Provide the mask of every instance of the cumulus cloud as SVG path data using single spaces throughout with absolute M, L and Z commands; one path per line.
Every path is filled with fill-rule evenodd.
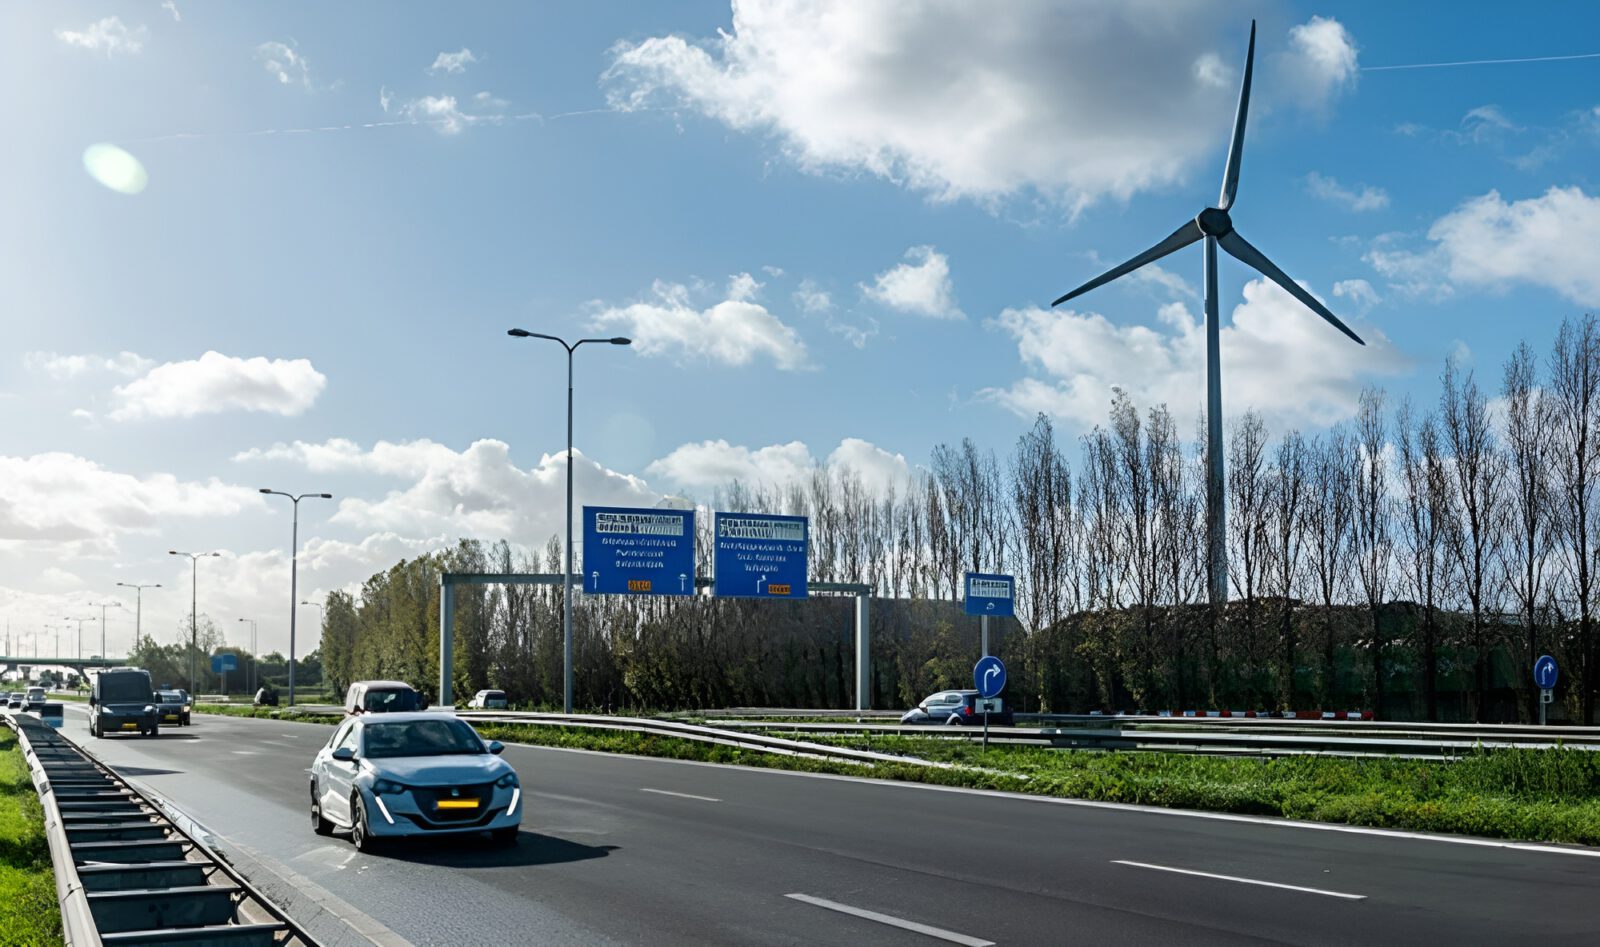
M 326 378 L 305 359 L 238 358 L 209 351 L 196 360 L 172 362 L 155 367 L 142 377 L 113 390 L 114 407 L 109 416 L 116 420 L 148 418 L 186 417 L 235 410 L 263 412 L 294 417 L 310 408 L 326 385 Z
M 1305 180 L 1308 192 L 1320 199 L 1341 205 L 1350 210 L 1361 212 L 1385 209 L 1389 205 L 1389 196 L 1384 189 L 1363 184 L 1348 189 L 1335 179 L 1312 171 Z
M 804 312 L 810 314 L 816 314 L 828 312 L 833 306 L 830 293 L 822 289 L 812 280 L 808 278 L 801 281 L 792 297 L 796 305 Z
M 316 473 L 368 473 L 391 477 L 420 477 L 430 469 L 449 465 L 458 454 L 451 448 L 428 439 L 422 439 L 398 443 L 380 440 L 370 449 L 363 448 L 359 443 L 345 438 L 335 438 L 319 443 L 299 441 L 275 444 L 267 448 L 254 448 L 235 454 L 234 462 L 289 462 Z
M 68 453 L 52 452 L 23 457 L 0 457 L 0 540 L 74 544 L 84 551 L 106 555 L 115 550 L 118 536 L 130 532 L 153 532 L 174 518 L 210 519 L 261 508 L 261 497 L 254 490 L 213 479 L 205 481 L 181 481 L 171 474 L 158 473 L 141 476 L 109 470 L 94 461 Z
M 1539 197 L 1507 202 L 1496 190 L 1468 200 L 1438 220 L 1427 231 L 1428 246 L 1417 249 L 1406 248 L 1394 237 L 1379 238 L 1364 257 L 1395 289 L 1409 295 L 1442 298 L 1452 294 L 1457 286 L 1503 288 L 1516 284 L 1541 285 L 1582 306 L 1600 305 L 1600 269 L 1595 266 L 1593 248 L 1600 244 L 1600 197 L 1589 196 L 1579 186 L 1553 187 Z
M 155 361 L 126 350 L 110 357 L 94 354 L 61 354 L 53 352 L 32 351 L 25 354 L 24 363 L 29 370 L 42 372 L 56 380 L 70 380 L 92 373 L 112 373 L 131 377 L 145 373 L 155 366 Z
M 452 53 L 446 52 L 438 53 L 435 60 L 427 71 L 432 74 L 461 74 L 465 72 L 468 64 L 473 64 L 479 61 L 470 49 L 464 47 L 460 51 Z
M 508 103 L 484 91 L 474 95 L 469 108 L 464 108 L 454 95 L 424 96 L 397 103 L 388 88 L 381 88 L 380 93 L 380 104 L 385 113 L 397 115 L 415 124 L 432 126 L 441 134 L 448 136 L 456 135 L 477 124 L 497 124 L 505 120 L 504 109 Z
M 312 83 L 307 62 L 294 46 L 279 41 L 269 41 L 261 44 L 256 48 L 255 57 L 262 64 L 267 73 L 275 78 L 280 84 L 289 85 L 298 84 L 308 91 L 312 90 Z
M 806 480 L 820 465 L 805 443 L 798 441 L 752 448 L 717 439 L 682 445 L 648 466 L 648 472 L 682 489 L 707 492 L 738 482 L 750 486 L 780 488 Z M 890 487 L 901 488 L 909 476 L 909 467 L 902 455 L 888 452 L 867 441 L 857 438 L 845 438 L 827 457 L 826 468 L 835 475 L 853 475 L 869 488 L 880 493 Z
M 1005 388 L 989 388 L 981 394 L 1027 418 L 1041 411 L 1086 426 L 1104 422 L 1114 388 L 1122 388 L 1139 404 L 1165 403 L 1181 415 L 1199 410 L 1204 398 L 1205 325 L 1182 302 L 1162 305 L 1156 326 L 1115 324 L 1100 314 L 1030 308 L 1005 310 L 996 323 L 1016 340 L 1023 363 L 1038 372 Z M 1220 333 L 1225 410 L 1234 415 L 1252 407 L 1281 425 L 1326 424 L 1351 415 L 1361 390 L 1372 378 L 1404 372 L 1410 365 L 1381 332 L 1369 326 L 1357 327 L 1368 345 L 1357 347 L 1274 284 L 1258 278 L 1244 285 L 1243 300 Z
M 180 11 L 173 0 L 162 0 L 161 8 L 170 14 L 175 22 L 181 22 L 182 19 Z
M 1381 302 L 1381 298 L 1367 280 L 1357 278 L 1335 282 L 1333 291 L 1335 297 L 1348 299 L 1357 306 L 1360 312 L 1364 313 L 1371 308 Z
M 1314 15 L 1307 23 L 1294 26 L 1289 32 L 1290 48 L 1276 57 L 1280 79 L 1284 85 L 1286 94 L 1301 105 L 1313 110 L 1324 110 L 1339 94 L 1354 86 L 1359 75 L 1358 50 L 1350 32 L 1335 19 Z
M 82 30 L 56 29 L 55 36 L 67 45 L 95 52 L 103 52 L 109 57 L 117 53 L 135 54 L 141 51 L 149 30 L 142 25 L 132 29 L 126 26 L 118 16 L 110 16 L 90 24 Z
M 684 285 L 657 281 L 652 285 L 652 299 L 620 307 L 599 307 L 592 320 L 596 327 L 608 330 L 620 329 L 633 339 L 634 346 L 642 356 L 669 356 L 685 359 L 701 359 L 742 367 L 759 358 L 770 359 L 779 369 L 794 370 L 807 366 L 807 349 L 797 333 L 759 303 L 731 296 L 704 309 L 692 302 L 690 289 Z
M 877 275 L 872 285 L 862 284 L 860 288 L 866 297 L 895 310 L 912 314 L 944 319 L 963 319 L 964 315 L 955 303 L 947 257 L 929 245 L 908 248 L 904 257 L 909 261 Z
M 866 173 L 906 185 L 940 200 L 970 198 L 986 202 L 1028 191 L 1075 210 L 1107 197 L 1121 199 L 1179 181 L 1198 159 L 1212 155 L 1234 106 L 1228 63 L 1239 59 L 1241 39 L 1226 8 L 1194 4 L 1091 2 L 1066 5 L 1040 0 L 977 5 L 958 0 L 882 3 L 779 0 L 734 4 L 731 28 L 702 43 L 671 35 L 617 44 L 604 80 L 612 107 L 624 110 L 660 105 L 697 112 L 738 130 L 770 134 L 794 162 L 810 172 Z M 1323 85 L 1343 80 L 1349 61 L 1339 59 L 1332 38 L 1349 38 L 1334 21 L 1315 20 L 1297 44 L 1298 74 Z

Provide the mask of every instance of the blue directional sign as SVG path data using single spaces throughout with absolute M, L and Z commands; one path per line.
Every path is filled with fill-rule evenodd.
M 695 590 L 695 537 L 693 510 L 639 509 L 584 506 L 583 511 L 583 591 L 590 594 L 693 595 Z
M 991 655 L 981 658 L 974 668 L 974 683 L 981 696 L 985 698 L 992 698 L 1001 694 L 1006 682 L 1006 673 L 1004 665 L 997 657 Z
M 1543 655 L 1535 663 L 1533 668 L 1535 684 L 1542 689 L 1549 689 L 1554 687 L 1558 678 L 1558 668 L 1555 659 L 1549 655 Z
M 806 517 L 717 512 L 715 516 L 715 594 L 719 597 L 808 598 L 808 522 Z
M 987 615 L 1001 617 L 1009 617 L 1014 615 L 1015 578 L 1008 575 L 987 574 L 968 572 L 965 576 L 965 612 L 970 615 Z
M 213 673 L 220 673 L 237 670 L 237 655 L 230 653 L 224 653 L 212 656 L 211 664 Z

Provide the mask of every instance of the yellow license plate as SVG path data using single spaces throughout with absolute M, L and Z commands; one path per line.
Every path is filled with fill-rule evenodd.
M 163 721 L 176 721 L 179 719 L 177 714 L 169 713 L 163 715 Z
M 121 730 L 138 730 L 138 724 L 134 723 L 125 723 L 121 725 Z
M 436 805 L 437 809 L 475 809 L 479 807 L 479 801 L 475 799 L 444 799 L 438 801 Z

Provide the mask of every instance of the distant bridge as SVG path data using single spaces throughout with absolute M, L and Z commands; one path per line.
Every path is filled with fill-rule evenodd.
M 70 668 L 82 676 L 86 670 L 92 669 L 127 665 L 128 657 L 106 657 L 92 656 L 79 658 L 75 657 L 54 657 L 44 656 L 32 657 L 0 655 L 0 673 L 21 666 L 37 667 L 56 666 Z

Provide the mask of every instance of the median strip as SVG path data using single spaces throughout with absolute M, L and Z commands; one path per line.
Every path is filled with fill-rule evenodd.
M 784 896 L 790 899 L 894 927 L 914 932 L 967 947 L 993 947 L 995 942 L 939 928 L 913 921 L 800 893 L 791 893 Z
M 1112 860 L 1112 863 L 1126 866 L 1254 885 L 1349 900 L 1365 900 L 1367 896 L 1241 877 L 1126 860 Z

